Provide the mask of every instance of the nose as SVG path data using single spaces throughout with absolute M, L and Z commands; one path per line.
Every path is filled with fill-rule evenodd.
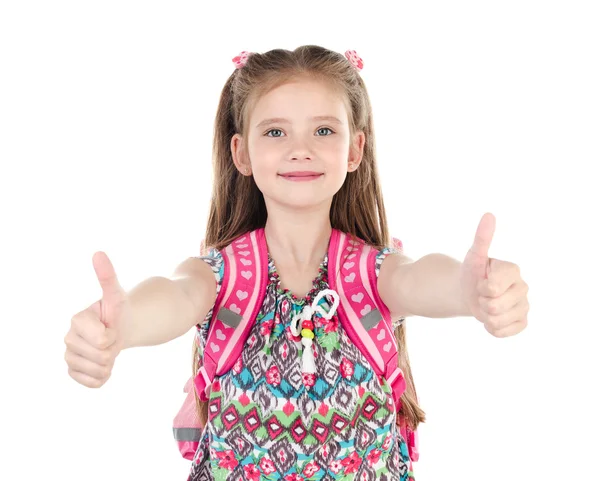
M 312 159 L 312 157 L 308 155 L 294 155 L 290 157 L 290 160 L 295 161 L 303 160 L 306 161 L 311 161 Z
M 289 158 L 294 161 L 309 161 L 313 160 L 313 155 L 306 141 L 301 139 L 297 139 L 293 144 Z

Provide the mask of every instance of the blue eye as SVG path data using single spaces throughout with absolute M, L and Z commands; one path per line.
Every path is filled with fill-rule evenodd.
M 328 130 L 333 133 L 334 133 L 331 129 L 327 127 L 324 127 L 317 130 Z
M 281 137 L 280 135 L 274 136 L 269 136 L 268 134 L 275 131 L 282 132 L 281 129 L 270 129 L 266 134 L 266 136 L 277 138 Z M 333 130 L 327 127 L 323 127 L 318 129 L 317 130 L 317 131 L 322 130 L 328 130 L 333 133 L 335 133 Z M 318 135 L 321 136 L 328 136 L 326 135 Z
M 266 135 L 269 136 L 268 134 L 271 132 L 277 131 L 281 132 L 281 130 L 279 129 L 272 129 L 268 131 Z M 274 137 L 278 137 L 280 136 L 276 136 Z M 272 135 L 271 137 L 273 137 Z

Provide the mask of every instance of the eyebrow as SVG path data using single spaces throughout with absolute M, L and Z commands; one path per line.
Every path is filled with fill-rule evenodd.
M 275 123 L 285 123 L 289 124 L 291 122 L 284 118 L 269 118 L 262 121 L 255 126 L 258 128 L 263 127 Z M 316 116 L 312 117 L 312 120 L 325 120 L 340 124 L 340 126 L 343 122 L 336 117 L 324 115 L 326 116 Z

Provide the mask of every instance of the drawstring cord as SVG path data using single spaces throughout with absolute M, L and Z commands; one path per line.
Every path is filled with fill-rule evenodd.
M 313 330 L 304 326 L 313 325 L 312 318 L 315 313 L 319 313 L 323 318 L 329 320 L 335 313 L 340 301 L 338 293 L 331 289 L 324 289 L 316 296 L 311 305 L 306 305 L 301 312 L 294 315 L 290 325 L 290 330 L 294 336 L 302 335 L 301 342 L 303 346 L 302 363 L 302 373 L 314 374 L 316 370 L 314 359 L 314 351 L 313 342 L 314 334 Z M 329 294 L 335 299 L 329 312 L 325 312 L 323 308 L 317 304 L 322 297 Z M 298 323 L 302 320 L 302 328 L 299 332 Z

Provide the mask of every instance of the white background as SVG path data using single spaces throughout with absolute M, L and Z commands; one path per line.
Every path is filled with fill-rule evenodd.
M 186 480 L 190 463 L 180 457 L 171 432 L 172 420 L 184 399 L 182 387 L 189 376 L 192 332 L 168 344 L 122 352 L 107 385 L 97 390 L 81 386 L 68 376 L 63 341 L 72 316 L 99 298 L 101 291 L 91 263 L 97 249 L 107 252 L 127 290 L 151 275 L 169 276 L 179 262 L 196 253 L 204 232 L 210 194 L 212 126 L 221 87 L 234 68 L 231 59 L 243 50 L 259 52 L 314 43 L 340 52 L 354 48 L 364 61 L 363 75 L 373 104 L 378 158 L 391 232 L 403 240 L 406 253 L 415 259 L 436 251 L 463 260 L 483 213 L 492 212 L 498 221 L 489 256 L 517 263 L 529 287 L 529 326 L 522 334 L 506 339 L 493 338 L 475 318 L 408 318 L 409 351 L 420 401 L 429 418 L 420 428 L 421 459 L 415 466 L 417 481 L 461 480 L 600 479 L 597 469 L 598 432 L 599 236 L 598 232 L 600 137 L 600 16 L 593 1 L 401 2 L 383 7 L 381 2 L 193 2 L 73 1 L 5 1 L 0 8 L 0 82 L 1 334 L 0 479 L 104 480 L 109 479 Z

